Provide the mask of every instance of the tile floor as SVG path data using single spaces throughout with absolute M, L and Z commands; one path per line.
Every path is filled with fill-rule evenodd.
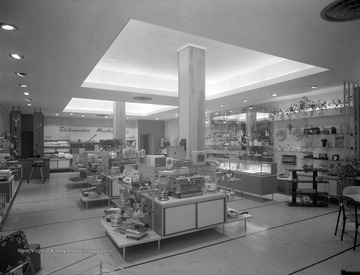
M 77 195 L 79 188 L 68 189 L 66 180 L 70 173 L 54 173 L 44 184 L 34 179 L 28 184 L 24 180 L 0 234 L 6 235 L 18 230 L 24 231 L 30 243 L 40 243 L 42 251 L 41 258 L 42 268 L 38 274 L 99 274 L 101 261 L 103 270 L 117 270 L 106 274 L 135 274 L 139 275 L 180 274 L 307 274 L 340 274 L 341 268 L 351 271 L 360 270 L 360 246 L 356 251 L 352 250 L 353 238 L 345 234 L 344 241 L 340 241 L 340 236 L 334 234 L 338 208 L 335 204 L 325 208 L 297 207 L 289 207 L 285 201 L 288 197 L 278 194 L 274 194 L 274 201 L 267 195 L 261 204 L 259 197 L 247 194 L 227 203 L 230 207 L 248 212 L 255 217 L 249 221 L 246 233 L 242 221 L 225 225 L 225 234 L 222 234 L 222 226 L 211 229 L 167 239 L 161 241 L 161 248 L 158 252 L 156 242 L 126 248 L 127 256 L 125 260 L 106 235 L 104 229 L 99 221 L 103 216 L 106 204 L 94 205 L 86 209 Z

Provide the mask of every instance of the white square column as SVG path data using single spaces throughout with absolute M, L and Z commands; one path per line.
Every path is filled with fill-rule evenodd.
M 125 149 L 126 140 L 125 142 L 126 134 L 126 123 L 125 102 L 114 102 L 113 105 L 113 135 L 114 139 L 121 139 L 124 143 L 124 147 Z
M 178 51 L 178 57 L 179 95 L 179 140 L 186 139 L 186 153 L 189 158 L 191 151 L 201 150 L 205 150 L 205 49 L 200 47 L 188 45 Z

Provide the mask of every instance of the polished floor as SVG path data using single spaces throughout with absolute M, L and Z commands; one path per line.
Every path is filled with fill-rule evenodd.
M 102 271 L 114 271 L 106 274 L 122 274 L 153 275 L 166 274 L 251 274 L 339 274 L 342 269 L 353 271 L 360 270 L 360 246 L 355 252 L 352 248 L 353 238 L 348 235 L 344 235 L 344 241 L 340 241 L 340 234 L 334 235 L 338 209 L 336 205 L 316 208 L 308 207 L 291 207 L 286 204 L 287 197 L 275 193 L 273 201 L 271 196 L 265 196 L 261 204 L 259 197 L 246 194 L 227 203 L 230 207 L 248 212 L 254 216 L 249 222 L 245 232 L 243 222 L 236 222 L 225 225 L 225 231 L 223 235 L 221 226 L 215 228 L 168 239 L 161 240 L 161 248 L 158 252 L 156 242 L 148 243 L 127 248 L 125 260 L 106 235 L 104 229 L 99 221 L 103 216 L 106 204 L 91 205 L 87 210 L 77 195 L 79 188 L 67 188 L 67 177 L 72 176 L 68 173 L 54 173 L 44 184 L 34 179 L 28 184 L 23 181 L 0 234 L 6 235 L 18 230 L 24 231 L 30 243 L 39 243 L 41 247 L 41 256 L 42 268 L 38 274 L 99 274 L 101 265 Z

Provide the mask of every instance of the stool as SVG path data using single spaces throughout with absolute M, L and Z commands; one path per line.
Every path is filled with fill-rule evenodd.
M 43 172 L 43 168 L 45 165 L 46 164 L 42 161 L 34 161 L 32 165 L 31 171 L 27 182 L 28 184 L 31 179 L 31 177 L 33 173 L 34 168 L 39 168 L 41 176 L 41 178 L 43 183 L 43 185 L 45 180 Z

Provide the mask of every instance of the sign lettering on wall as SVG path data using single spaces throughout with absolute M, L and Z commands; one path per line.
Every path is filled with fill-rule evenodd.
M 106 127 L 75 127 L 53 126 L 44 126 L 44 138 L 48 140 L 67 140 L 76 141 L 81 140 L 83 143 L 91 139 L 91 141 L 98 142 L 101 140 L 112 139 L 113 137 L 113 129 Z

